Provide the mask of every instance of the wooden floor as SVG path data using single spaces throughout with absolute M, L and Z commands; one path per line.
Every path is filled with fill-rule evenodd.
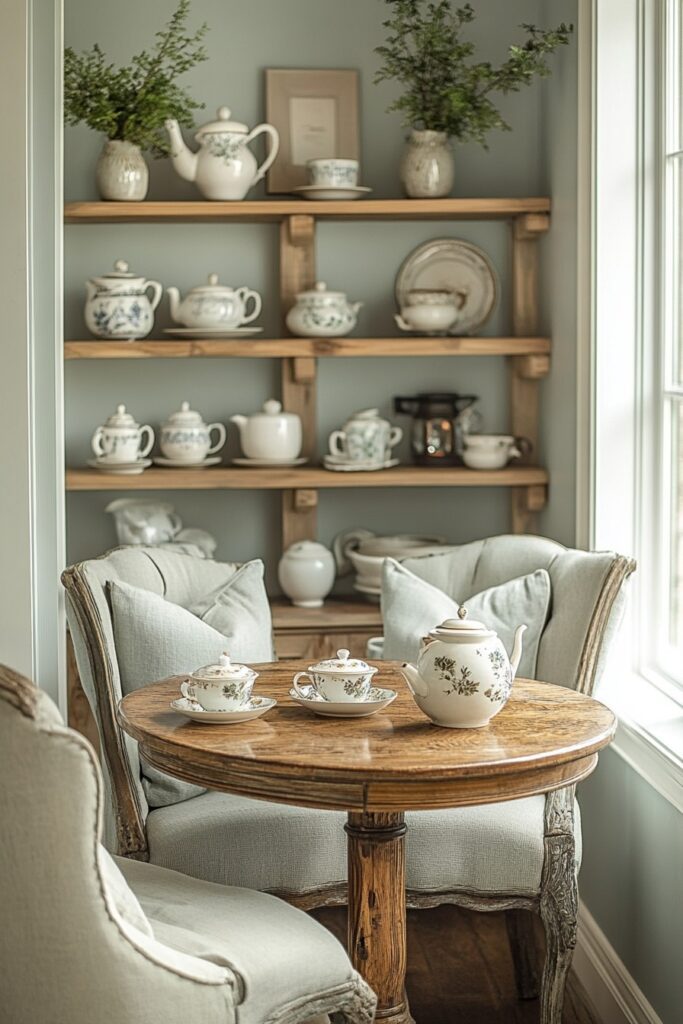
M 447 906 L 430 910 L 410 911 L 408 917 L 408 996 L 412 1013 L 418 1024 L 538 1024 L 539 1007 L 538 1000 L 522 1002 L 517 999 L 503 915 L 498 913 L 475 913 Z M 585 995 L 573 973 L 569 979 L 562 1024 L 599 1024 L 598 1019 L 590 1009 Z M 315 911 L 315 916 L 344 942 L 345 936 L 345 911 L 339 908 Z

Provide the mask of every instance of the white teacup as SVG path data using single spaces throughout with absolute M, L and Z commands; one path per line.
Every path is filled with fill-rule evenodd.
M 310 184 L 321 187 L 354 187 L 358 184 L 359 162 L 353 159 L 329 158 L 320 158 L 307 161 Z
M 342 649 L 337 652 L 337 658 L 320 661 L 305 671 L 297 673 L 293 680 L 293 688 L 303 699 L 307 699 L 307 693 L 299 686 L 299 679 L 306 678 L 317 694 L 325 700 L 332 702 L 350 703 L 366 700 L 372 684 L 372 679 L 377 670 L 360 659 L 350 659 L 348 650 Z
M 467 434 L 464 439 L 463 461 L 466 466 L 473 469 L 492 470 L 503 468 L 513 459 L 519 458 L 531 451 L 532 445 L 526 438 L 517 438 L 511 435 L 475 434 Z
M 205 666 L 192 673 L 189 679 L 181 683 L 181 692 L 184 697 L 197 703 L 205 711 L 237 711 L 249 702 L 257 673 L 245 665 L 231 664 L 229 654 L 225 653 L 220 656 L 218 664 Z

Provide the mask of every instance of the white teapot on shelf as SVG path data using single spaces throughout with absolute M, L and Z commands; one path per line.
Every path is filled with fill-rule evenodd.
M 84 313 L 86 326 L 97 337 L 107 339 L 136 340 L 146 337 L 152 329 L 154 322 L 154 312 L 160 300 L 163 289 L 160 283 L 129 272 L 129 264 L 124 260 L 116 260 L 113 272 L 89 279 L 86 283 L 86 299 Z M 147 293 L 151 287 L 153 291 L 151 299 Z
M 192 464 L 201 463 L 206 457 L 217 453 L 226 442 L 226 428 L 221 422 L 206 424 L 200 413 L 191 409 L 187 401 L 182 401 L 180 409 L 170 414 L 166 422 L 162 425 L 160 439 L 160 448 L 165 457 L 176 462 Z M 217 432 L 217 441 L 211 445 L 211 432 Z
M 523 624 L 517 627 L 510 659 L 496 633 L 480 622 L 468 620 L 466 607 L 460 606 L 457 618 L 447 620 L 433 629 L 423 641 L 416 665 L 406 663 L 401 666 L 401 671 L 418 706 L 435 724 L 451 728 L 478 728 L 484 726 L 506 705 L 522 653 L 522 636 L 527 627 Z
M 189 328 L 207 329 L 223 328 L 227 330 L 247 325 L 257 318 L 263 308 L 260 294 L 244 285 L 236 289 L 218 283 L 218 274 L 210 273 L 206 285 L 197 286 L 191 289 L 182 300 L 178 288 L 171 286 L 167 288 L 170 304 L 171 315 L 174 321 Z M 253 301 L 251 312 L 247 314 L 247 302 Z
M 230 120 L 231 110 L 223 105 L 217 112 L 217 119 L 200 127 L 195 135 L 195 141 L 201 146 L 198 152 L 191 151 L 185 143 L 178 122 L 174 119 L 167 120 L 165 124 L 171 143 L 171 160 L 176 171 L 183 179 L 195 182 L 205 199 L 220 201 L 242 200 L 256 183 L 261 180 L 275 159 L 279 149 L 279 134 L 271 124 L 262 123 L 250 131 L 245 124 Z M 262 132 L 271 136 L 271 144 L 269 154 L 259 167 L 247 145 Z
M 286 315 L 286 324 L 292 335 L 306 337 L 339 337 L 347 335 L 356 325 L 358 312 L 363 304 L 362 302 L 350 302 L 344 292 L 328 291 L 325 282 L 317 282 L 313 289 L 297 293 L 295 304 Z
M 296 414 L 283 412 L 281 402 L 272 399 L 265 402 L 261 412 L 247 416 L 236 414 L 230 417 L 230 421 L 235 423 L 239 430 L 241 448 L 245 456 L 250 459 L 278 461 L 292 460 L 298 457 L 302 444 L 302 427 L 300 417 Z

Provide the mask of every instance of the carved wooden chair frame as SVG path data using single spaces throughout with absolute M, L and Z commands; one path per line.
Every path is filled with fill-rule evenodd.
M 519 997 L 525 1000 L 538 997 L 533 920 L 522 910 L 541 915 L 546 939 L 546 953 L 540 989 L 540 1024 L 561 1024 L 564 988 L 576 941 L 578 904 L 578 889 L 575 862 L 574 810 L 575 786 L 570 786 L 546 794 L 544 821 L 544 862 L 539 893 L 533 896 L 504 892 L 492 894 L 454 890 L 427 892 L 407 890 L 407 906 L 413 910 L 451 904 L 479 911 L 505 911 Z M 126 751 L 124 734 L 117 720 L 113 681 L 113 671 L 98 611 L 79 564 L 64 571 L 62 580 L 86 640 L 98 706 L 96 714 L 113 797 L 119 855 L 145 860 L 149 858 L 144 815 L 138 797 Z M 615 601 L 628 576 L 637 568 L 634 560 L 615 555 L 595 606 L 581 655 L 576 690 L 591 696 L 604 635 Z M 304 910 L 346 904 L 346 884 L 336 884 L 305 893 L 273 891 L 277 895 Z

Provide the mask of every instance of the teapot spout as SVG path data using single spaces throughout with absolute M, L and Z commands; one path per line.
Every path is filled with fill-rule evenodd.
M 400 671 L 404 678 L 413 697 L 419 696 L 426 697 L 429 691 L 426 685 L 416 667 L 409 663 L 405 663 L 400 666 Z
M 168 119 L 165 123 L 171 146 L 170 156 L 174 167 L 179 176 L 188 181 L 194 181 L 196 177 L 197 161 L 197 154 L 192 152 L 185 143 L 177 119 Z
M 230 421 L 236 424 L 238 428 L 241 438 L 243 435 L 243 430 L 247 423 L 247 417 L 243 415 L 239 414 L 235 414 L 230 417 Z
M 170 310 L 172 318 L 175 322 L 179 322 L 180 296 L 179 291 L 175 286 L 171 286 L 166 289 L 170 303 Z
M 527 628 L 524 624 L 517 627 L 514 638 L 513 649 L 510 658 L 510 662 L 513 679 L 516 675 L 521 657 L 523 644 L 523 635 Z

